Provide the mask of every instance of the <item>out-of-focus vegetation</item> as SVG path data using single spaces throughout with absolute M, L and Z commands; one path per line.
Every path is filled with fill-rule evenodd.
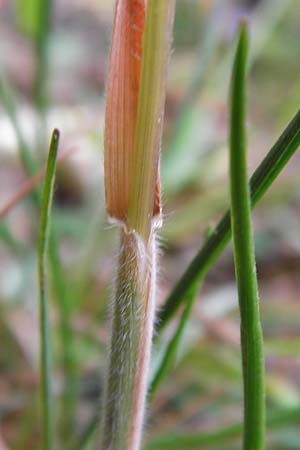
M 0 215 L 0 318 L 1 322 L 0 381 L 0 447 L 16 450 L 40 449 L 40 426 L 38 400 L 38 322 L 37 255 L 40 185 L 33 191 L 34 175 L 44 167 L 51 128 L 59 127 L 61 138 L 49 253 L 49 296 L 54 364 L 53 383 L 58 448 L 83 449 L 82 438 L 87 430 L 93 430 L 94 417 L 98 415 L 108 338 L 107 302 L 111 294 L 111 282 L 115 265 L 115 230 L 107 225 L 104 209 L 102 156 L 105 83 L 112 23 L 113 2 L 106 0 L 75 1 L 3 0 L 0 4 Z M 162 231 L 161 284 L 160 303 L 164 299 L 228 204 L 227 99 L 233 53 L 233 41 L 241 15 L 248 16 L 251 39 L 248 124 L 250 172 L 256 167 L 300 105 L 299 5 L 297 0 L 225 1 L 178 0 L 166 109 L 167 114 L 162 153 L 165 225 Z M 174 367 L 156 392 L 149 407 L 145 446 L 156 449 L 181 448 L 235 449 L 241 446 L 242 397 L 238 315 L 231 249 L 228 249 L 206 280 L 197 299 Z M 268 448 L 272 450 L 299 449 L 299 383 L 300 319 L 299 307 L 300 277 L 299 217 L 300 211 L 299 176 L 300 161 L 297 153 L 256 209 L 254 216 L 256 247 L 267 370 Z M 174 328 L 172 322 L 154 350 L 153 371 Z M 175 434 L 202 434 L 198 441 L 174 439 Z

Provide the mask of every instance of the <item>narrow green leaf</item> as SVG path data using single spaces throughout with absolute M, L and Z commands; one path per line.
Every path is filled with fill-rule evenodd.
M 36 50 L 37 64 L 35 86 L 34 85 L 36 106 L 41 113 L 45 110 L 47 103 L 47 93 L 46 86 L 47 76 L 49 69 L 49 65 L 48 61 L 49 57 L 49 47 L 50 27 L 50 23 L 53 5 L 52 4 L 52 0 L 40 0 L 36 5 L 38 9 L 37 14 L 38 21 L 37 19 L 36 40 Z
M 220 443 L 224 444 L 228 441 L 240 436 L 243 430 L 243 423 L 237 423 L 232 425 L 221 428 L 214 431 L 185 435 L 173 433 L 153 439 L 149 444 L 145 446 L 145 450 L 168 450 L 197 449 L 201 448 L 200 446 Z M 298 424 L 300 419 L 300 407 L 291 408 L 275 411 L 268 416 L 266 422 L 268 429 L 275 429 L 293 424 Z
M 25 32 L 29 37 L 34 38 L 37 33 L 39 25 L 38 20 L 38 11 L 41 0 L 14 0 L 15 15 L 17 23 L 22 32 Z
M 38 254 L 38 269 L 39 291 L 40 329 L 40 361 L 41 393 L 42 422 L 43 430 L 43 450 L 51 450 L 53 447 L 53 416 L 51 385 L 51 367 L 50 342 L 48 312 L 46 293 L 46 267 L 47 245 L 49 230 L 49 223 L 53 193 L 58 146 L 59 138 L 59 132 L 55 129 L 53 132 L 49 150 L 49 154 L 47 162 L 46 173 L 43 192 L 40 222 L 40 228 Z
M 29 148 L 25 140 L 18 120 L 14 98 L 12 90 L 6 78 L 3 73 L 0 73 L 0 98 L 11 122 L 17 138 L 19 156 L 23 166 L 28 176 L 33 176 L 37 169 L 35 161 L 34 161 Z
M 251 207 L 247 171 L 246 118 L 246 71 L 248 51 L 248 36 L 246 24 L 241 23 L 239 39 L 233 69 L 231 86 L 230 107 L 230 182 L 231 204 L 231 220 L 235 271 L 239 302 L 240 313 L 241 343 L 244 395 L 244 421 L 243 444 L 244 450 L 260 450 L 264 449 L 265 421 L 265 378 L 263 340 L 259 309 L 259 299 L 256 269 L 254 243 L 251 218 Z
M 157 331 L 160 332 L 175 314 L 180 306 L 185 300 L 188 291 L 191 285 L 198 279 L 202 279 L 209 271 L 230 241 L 231 234 L 230 213 L 227 211 L 215 228 L 210 237 L 204 244 L 181 277 L 178 281 L 166 300 L 164 305 L 158 317 L 158 326 Z M 252 176 L 250 180 L 251 206 L 254 207 L 280 173 L 300 145 L 300 111 L 298 111 Z
M 49 255 L 49 260 L 54 283 L 56 297 L 58 301 L 60 328 L 60 336 L 65 379 L 65 395 L 63 396 L 64 410 L 62 414 L 63 418 L 60 423 L 62 429 L 70 429 L 71 425 L 69 425 L 72 419 L 72 412 L 74 411 L 75 385 L 75 374 L 74 359 L 72 356 L 73 347 L 69 344 L 72 342 L 72 333 L 69 310 L 70 308 L 70 297 L 63 274 L 58 248 L 59 242 L 59 238 L 55 228 L 51 234 L 50 238 Z M 0 96 L 13 128 L 18 142 L 18 148 L 21 162 L 24 169 L 28 176 L 32 176 L 36 171 L 36 163 L 31 154 L 26 140 L 19 124 L 15 108 L 15 102 L 10 88 L 2 73 L 0 75 Z M 32 194 L 35 208 L 40 209 L 42 200 L 39 187 L 36 187 Z
M 195 301 L 197 292 L 199 287 L 197 282 L 191 288 L 187 295 L 187 299 L 185 307 L 180 319 L 179 323 L 175 331 L 173 336 L 168 344 L 166 349 L 162 360 L 152 380 L 150 385 L 149 392 L 150 398 L 152 398 L 160 384 L 166 376 L 170 370 L 175 361 L 180 343 L 182 337 L 189 320 L 192 307 Z

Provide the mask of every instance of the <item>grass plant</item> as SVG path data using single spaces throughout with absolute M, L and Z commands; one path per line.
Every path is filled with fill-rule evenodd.
M 30 194 L 32 211 L 35 218 L 40 214 L 38 246 L 38 281 L 40 324 L 40 392 L 42 435 L 36 449 L 53 450 L 58 446 L 70 450 L 138 450 L 151 450 L 217 448 L 238 444 L 243 434 L 244 450 L 263 450 L 265 429 L 278 429 L 299 422 L 299 406 L 281 408 L 279 404 L 265 415 L 263 340 L 260 323 L 251 218 L 251 212 L 285 167 L 300 145 L 300 115 L 298 111 L 248 181 L 246 153 L 246 76 L 248 40 L 245 25 L 241 27 L 232 75 L 230 102 L 230 172 L 231 206 L 209 235 L 156 314 L 156 303 L 159 268 L 157 238 L 162 223 L 160 155 L 166 93 L 167 70 L 171 48 L 175 0 L 116 0 L 113 35 L 107 86 L 104 164 L 106 210 L 110 220 L 119 230 L 119 245 L 111 306 L 111 332 L 101 405 L 82 429 L 75 428 L 80 393 L 77 382 L 77 362 L 85 351 L 77 352 L 76 343 L 82 343 L 73 323 L 74 313 L 80 314 L 89 292 L 89 275 L 95 265 L 97 249 L 93 248 L 81 280 L 74 283 L 74 274 L 66 271 L 60 256 L 62 234 L 56 220 L 60 214 L 59 207 L 52 214 L 53 230 L 49 232 L 59 135 L 57 130 L 53 131 L 45 173 L 39 166 L 39 157 L 32 152 L 21 128 L 14 93 L 4 76 L 0 76 L 0 99 L 15 132 L 21 165 L 28 179 L 11 202 L 0 210 L 2 240 L 17 255 L 25 255 L 26 249 L 11 232 L 9 220 L 4 221 L 17 203 Z M 235 267 L 241 318 L 241 345 L 244 392 L 244 422 L 232 420 L 232 425 L 221 426 L 188 435 L 175 430 L 147 438 L 143 447 L 143 434 L 147 405 L 153 400 L 177 362 L 178 350 L 188 326 L 200 288 L 206 277 L 232 238 L 233 242 Z M 219 68 L 208 83 L 206 66 L 213 63 L 219 47 L 223 45 L 223 32 L 219 25 L 218 16 L 222 2 L 216 1 L 207 26 L 190 84 L 179 105 L 171 134 L 171 145 L 165 155 L 167 193 L 180 191 L 190 175 L 181 172 L 182 152 L 187 152 L 185 138 L 191 117 L 198 108 L 196 103 L 198 92 L 226 75 L 231 50 L 226 52 Z M 23 2 L 19 0 L 16 4 L 33 41 L 36 60 L 32 90 L 34 106 L 38 112 L 37 142 L 39 149 L 43 147 L 48 106 L 49 52 L 50 25 L 53 8 L 52 0 L 30 2 L 30 15 L 22 14 Z M 262 29 L 262 38 L 255 33 L 255 58 L 289 3 L 265 1 L 262 8 L 269 20 L 259 28 L 259 14 L 255 18 L 256 28 Z M 163 331 L 179 311 L 178 322 L 169 338 L 159 366 L 150 380 L 150 371 L 152 341 L 157 347 L 166 336 Z M 50 281 L 57 314 L 57 357 L 52 361 L 51 355 L 48 288 Z M 31 410 L 22 426 L 14 450 L 23 450 L 25 437 L 29 436 L 28 425 L 34 415 Z M 52 384 L 55 363 L 63 375 L 62 391 L 54 398 Z M 54 421 L 54 399 L 61 402 L 58 419 Z M 86 230 L 78 225 L 80 235 L 86 236 Z M 92 345 L 99 346 L 98 335 Z M 47 255 L 49 259 L 49 282 L 48 277 Z M 78 267 L 85 266 L 79 258 Z M 94 324 L 99 327 L 98 315 Z M 43 191 L 40 184 L 44 178 Z

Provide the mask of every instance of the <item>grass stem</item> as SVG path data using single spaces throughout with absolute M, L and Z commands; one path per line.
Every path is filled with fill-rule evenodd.
M 265 377 L 263 343 L 263 338 L 259 310 L 259 300 L 256 270 L 253 232 L 252 230 L 250 197 L 247 174 L 246 127 L 246 72 L 248 49 L 248 36 L 246 24 L 242 22 L 232 75 L 230 103 L 230 181 L 231 203 L 231 220 L 236 278 L 238 293 L 241 323 L 240 322 L 244 396 L 244 422 L 243 445 L 244 450 L 262 450 L 264 446 L 265 422 Z
M 103 420 L 101 438 L 101 450 L 137 450 L 140 445 L 145 406 L 153 329 L 155 302 L 155 244 L 154 239 L 146 248 L 141 238 L 133 232 L 127 232 L 122 230 L 116 287 L 113 309 L 112 326 L 112 332 L 107 384 L 104 397 Z

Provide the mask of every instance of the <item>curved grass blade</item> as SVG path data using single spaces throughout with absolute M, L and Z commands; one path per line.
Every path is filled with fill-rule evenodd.
M 229 139 L 230 155 L 230 182 L 231 204 L 231 219 L 235 273 L 238 293 L 240 314 L 241 344 L 243 375 L 244 401 L 244 416 L 243 449 L 248 450 L 262 450 L 264 446 L 265 422 L 265 377 L 263 343 L 263 337 L 260 319 L 258 286 L 256 271 L 254 242 L 251 218 L 251 207 L 247 171 L 246 117 L 246 71 L 248 51 L 248 34 L 246 24 L 242 23 L 240 27 L 240 33 L 232 75 L 230 103 L 230 135 Z
M 63 401 L 64 405 L 63 410 L 63 420 L 59 421 L 64 434 L 71 427 L 68 423 L 72 421 L 71 413 L 74 409 L 75 387 L 75 377 L 74 358 L 70 357 L 73 348 L 70 344 L 72 337 L 72 333 L 68 311 L 69 307 L 69 292 L 66 286 L 65 280 L 62 274 L 62 265 L 60 259 L 58 250 L 59 238 L 58 234 L 54 229 L 50 236 L 51 244 L 49 247 L 49 260 L 53 276 L 54 286 L 56 292 L 56 296 L 59 300 L 58 304 L 60 319 L 60 334 L 63 364 L 64 368 L 66 391 Z M 20 159 L 26 173 L 32 178 L 36 171 L 36 163 L 30 154 L 29 147 L 23 134 L 17 119 L 15 108 L 15 103 L 10 89 L 2 74 L 0 74 L 0 98 L 2 101 L 16 135 L 18 143 Z M 34 204 L 36 210 L 41 208 L 41 193 L 38 185 L 36 185 L 31 193 Z
M 166 376 L 171 368 L 177 355 L 178 348 L 185 329 L 187 325 L 193 305 L 195 301 L 198 289 L 199 287 L 197 282 L 191 288 L 187 295 L 187 299 L 185 307 L 180 319 L 178 326 L 172 338 L 168 344 L 166 349 L 162 360 L 152 380 L 150 385 L 149 392 L 150 399 L 152 399 L 158 387 L 163 380 Z
M 40 228 L 38 252 L 38 266 L 40 325 L 40 365 L 41 387 L 41 406 L 42 410 L 43 446 L 43 450 L 51 450 L 53 447 L 53 430 L 52 417 L 53 413 L 51 393 L 51 372 L 49 327 L 48 316 L 48 311 L 46 295 L 46 267 L 47 245 L 49 230 L 49 221 L 51 209 L 57 156 L 59 137 L 59 132 L 55 129 L 52 135 L 47 163 L 46 174 L 43 192 L 40 222 Z
M 231 234 L 230 213 L 227 211 L 217 225 L 208 240 L 206 241 L 172 290 L 158 316 L 158 323 L 157 332 L 161 331 L 175 314 L 182 303 L 185 301 L 187 293 L 190 287 L 196 280 L 201 279 L 206 275 L 226 247 L 230 240 Z M 300 111 L 298 111 L 252 176 L 250 180 L 251 206 L 254 207 L 272 184 L 296 151 L 300 144 Z
M 243 423 L 237 423 L 216 430 L 202 433 L 185 435 L 181 434 L 170 434 L 158 437 L 154 439 L 145 446 L 145 450 L 173 450 L 192 449 L 199 449 L 202 445 L 209 448 L 210 444 L 222 444 L 240 436 L 243 430 Z M 298 424 L 300 419 L 300 406 L 276 411 L 267 416 L 266 423 L 268 430 L 284 427 L 287 425 Z

